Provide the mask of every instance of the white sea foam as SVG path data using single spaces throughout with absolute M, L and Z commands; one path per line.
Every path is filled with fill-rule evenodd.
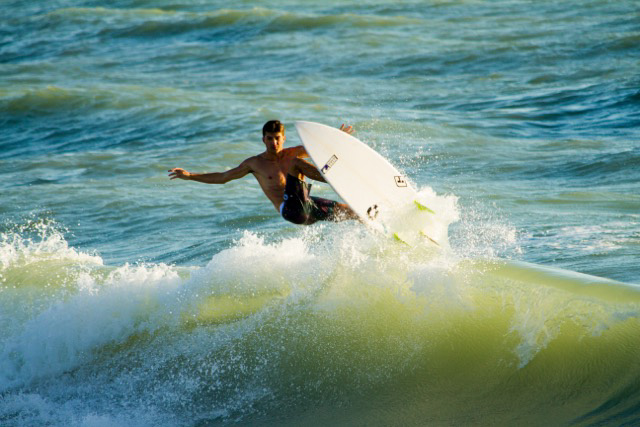
M 23 267 L 32 263 L 49 260 L 64 261 L 80 264 L 87 264 L 102 265 L 102 259 L 98 256 L 93 255 L 78 251 L 70 246 L 64 237 L 63 232 L 58 229 L 55 223 L 44 221 L 30 221 L 24 225 L 11 227 L 9 231 L 0 233 L 0 280 L 2 280 L 2 272 L 12 267 Z
M 171 305 L 171 294 L 182 282 L 174 268 L 160 264 L 151 266 L 124 266 L 113 270 L 103 280 L 88 273 L 82 273 L 77 276 L 75 293 L 64 299 L 56 301 L 22 326 L 20 332 L 4 338 L 0 360 L 0 383 L 5 388 L 27 384 L 36 379 L 61 373 L 93 359 L 93 350 L 107 344 L 120 343 L 137 333 L 144 332 L 152 333 L 155 329 L 164 325 L 162 320 L 171 314 L 164 309 Z
M 270 370 L 282 369 L 281 375 L 307 375 L 294 369 L 312 370 L 322 388 L 333 376 L 346 375 L 353 384 L 378 381 L 427 358 L 431 363 L 446 364 L 448 348 L 478 348 L 486 337 L 504 346 L 495 350 L 507 359 L 514 358 L 515 369 L 524 369 L 554 341 L 562 338 L 568 325 L 579 325 L 579 335 L 601 335 L 611 323 L 633 319 L 638 310 L 632 306 L 614 309 L 602 302 L 570 293 L 570 288 L 548 287 L 522 267 L 509 277 L 499 275 L 491 264 L 460 255 L 454 248 L 410 247 L 368 230 L 357 222 L 302 227 L 293 236 L 275 238 L 246 231 L 232 246 L 213 255 L 204 267 L 182 268 L 161 264 L 103 266 L 99 257 L 69 248 L 60 232 L 39 241 L 11 237 L 7 253 L 19 253 L 4 268 L 10 281 L 16 268 L 23 271 L 22 283 L 29 283 L 35 259 L 62 260 L 84 267 L 65 277 L 67 293 L 48 295 L 50 302 L 5 330 L 0 347 L 0 391 L 10 394 L 0 410 L 6 415 L 16 408 L 30 420 L 91 426 L 116 425 L 134 420 L 142 426 L 157 423 L 147 403 L 149 399 L 176 407 L 195 400 L 204 392 L 225 397 L 207 412 L 215 420 L 246 412 L 286 385 L 274 383 Z M 116 396 L 126 395 L 134 384 L 149 384 L 148 396 L 127 403 L 134 406 L 123 419 L 97 391 L 105 386 Z M 430 200 L 430 208 L 444 216 L 443 225 L 458 218 L 455 197 L 440 198 L 429 191 L 420 200 Z M 97 405 L 67 399 L 76 386 L 76 375 Z M 53 283 L 69 266 L 50 271 Z M 309 349 L 309 340 L 324 350 L 317 354 Z M 361 365 L 342 365 L 362 355 Z M 485 337 L 475 337 L 471 328 L 480 328 Z M 4 305 L 12 310 L 25 311 L 25 307 Z M 48 397 L 72 403 L 60 405 Z M 504 336 L 517 336 L 512 345 Z M 285 359 L 298 368 L 285 368 Z M 57 391 L 58 380 L 66 384 Z

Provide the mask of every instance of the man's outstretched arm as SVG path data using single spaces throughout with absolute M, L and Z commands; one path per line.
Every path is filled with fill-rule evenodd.
M 168 171 L 170 179 L 177 179 L 190 180 L 210 184 L 224 184 L 232 180 L 241 178 L 252 172 L 247 160 L 246 160 L 237 167 L 225 172 L 204 173 L 200 174 L 189 172 L 181 168 L 173 168 Z

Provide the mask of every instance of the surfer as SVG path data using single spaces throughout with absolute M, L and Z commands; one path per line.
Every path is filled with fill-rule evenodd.
M 284 124 L 277 120 L 271 120 L 264 125 L 262 131 L 264 144 L 266 149 L 263 153 L 247 158 L 236 167 L 225 172 L 201 173 L 192 173 L 180 168 L 169 169 L 169 179 L 190 180 L 210 184 L 223 184 L 243 177 L 250 173 L 254 175 L 264 193 L 284 219 L 293 223 L 308 225 L 320 220 L 339 221 L 350 219 L 358 219 L 357 215 L 345 204 L 322 198 L 309 196 L 311 185 L 304 181 L 305 176 L 317 181 L 327 182 L 317 168 L 303 158 L 309 157 L 303 145 L 289 148 L 283 147 L 286 140 Z M 342 125 L 339 129 L 349 134 L 353 133 L 353 127 Z

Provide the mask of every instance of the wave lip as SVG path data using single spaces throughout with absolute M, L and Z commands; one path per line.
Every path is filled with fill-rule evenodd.
M 349 422 L 371 418 L 372 405 L 385 408 L 383 418 L 411 424 L 417 419 L 450 422 L 469 420 L 475 407 L 485 407 L 481 416 L 510 422 L 545 404 L 556 421 L 592 417 L 593 401 L 606 403 L 610 389 L 622 386 L 628 377 L 640 378 L 629 364 L 638 357 L 637 346 L 628 345 L 640 338 L 640 286 L 524 263 L 499 260 L 461 259 L 450 252 L 407 247 L 344 222 L 330 227 L 311 227 L 292 237 L 271 240 L 248 232 L 231 247 L 214 255 L 206 266 L 185 269 L 161 264 L 111 267 L 66 246 L 61 235 L 47 229 L 43 243 L 36 239 L 3 247 L 5 283 L 20 284 L 14 292 L 24 303 L 12 305 L 6 288 L 0 293 L 3 326 L 12 312 L 21 312 L 3 331 L 0 349 L 0 381 L 3 393 L 23 416 L 43 401 L 17 398 L 31 392 L 48 401 L 79 401 L 72 416 L 99 414 L 107 419 L 117 419 L 117 407 L 131 406 L 131 416 L 161 400 L 163 420 L 187 417 L 205 422 L 255 422 L 276 418 L 292 421 L 304 419 L 329 420 L 322 408 L 334 408 L 331 418 Z M 48 259 L 46 281 L 36 281 L 35 267 L 42 257 Z M 35 287 L 41 301 L 25 313 L 27 290 Z M 143 387 L 147 392 L 133 399 L 130 387 Z M 48 292 L 52 284 L 65 289 L 63 293 Z M 624 401 L 637 402 L 640 397 L 631 393 Z M 499 411 L 507 402 L 511 411 Z M 607 390 L 595 396 L 592 390 Z

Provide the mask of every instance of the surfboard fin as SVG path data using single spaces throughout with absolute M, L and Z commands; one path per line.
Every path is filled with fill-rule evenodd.
M 427 234 L 422 231 L 420 231 L 419 234 L 423 237 L 427 239 L 438 246 L 440 246 L 437 241 L 436 241 L 428 236 Z
M 410 246 L 409 244 L 402 239 L 401 239 L 397 233 L 395 233 L 393 234 L 394 240 L 395 240 L 408 246 Z
M 435 214 L 435 212 L 422 204 L 416 200 L 414 200 L 414 204 L 418 207 L 418 209 L 422 211 L 426 211 L 430 213 Z

